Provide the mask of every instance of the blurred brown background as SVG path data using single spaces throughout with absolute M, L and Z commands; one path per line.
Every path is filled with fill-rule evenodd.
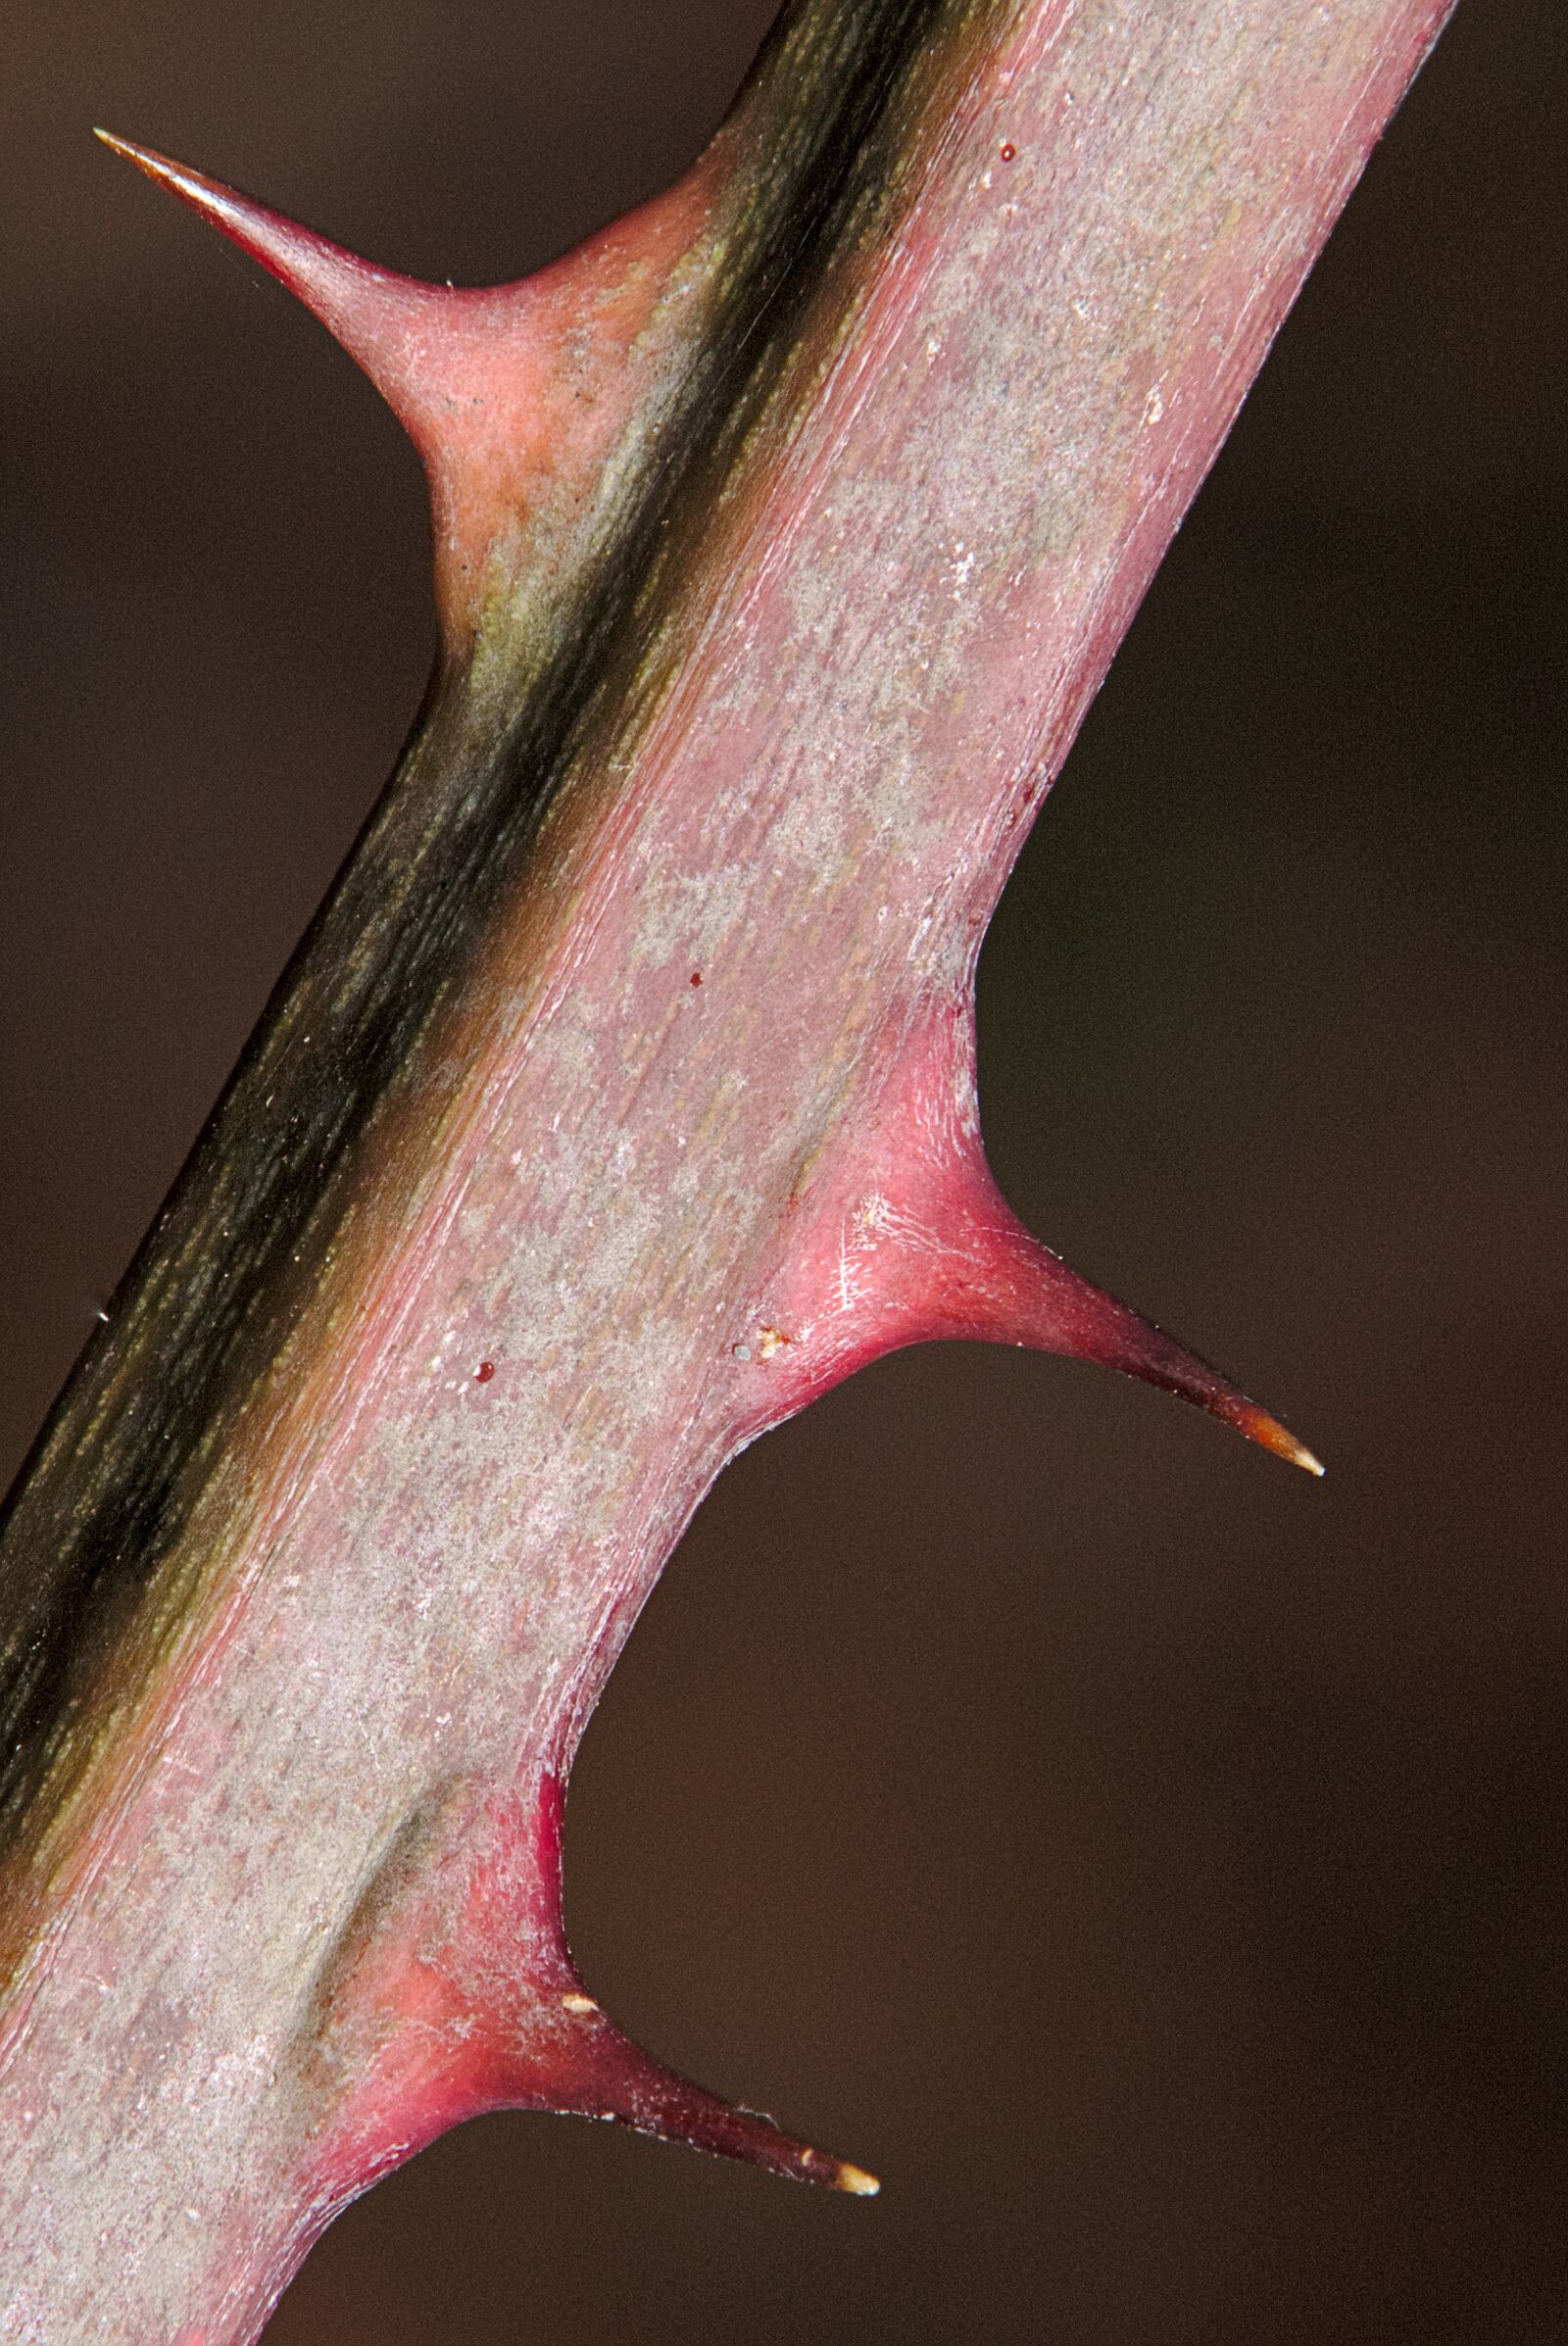
M 1562 968 L 1564 21 L 1555 0 L 1467 0 L 1348 212 L 1141 617 L 1019 871 L 986 953 L 982 1001 L 986 1122 L 1002 1181 L 1043 1236 L 1229 1365 L 1330 1460 L 1319 1488 L 1156 1395 L 1065 1364 L 946 1346 L 886 1363 L 739 1462 L 677 1555 L 588 1736 L 571 1802 L 568 1911 L 588 1982 L 658 2052 L 881 2173 L 879 2203 L 839 2202 L 578 2123 L 501 2119 L 453 2136 L 351 2212 L 277 2315 L 269 2346 L 1052 2339 L 1067 2346 L 1557 2339 L 1564 2334 L 1568 1959 Z M 223 22 L 193 0 L 11 9 L 0 106 L 3 791 L 0 795 L 0 1438 L 8 1476 L 172 1175 L 399 745 L 430 646 L 417 468 L 370 391 L 278 290 L 89 142 L 96 120 L 220 171 L 389 264 L 462 281 L 514 275 L 675 174 L 726 105 L 772 0 L 256 3 Z

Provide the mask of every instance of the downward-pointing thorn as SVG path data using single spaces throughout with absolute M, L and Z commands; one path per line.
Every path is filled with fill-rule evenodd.
M 624 2035 L 590 1997 L 576 1990 L 562 1995 L 561 2004 L 580 2024 L 567 2042 L 557 2044 L 540 2084 L 548 2106 L 624 2124 L 655 2136 L 766 2168 L 777 2174 L 863 2197 L 879 2191 L 878 2180 L 858 2167 L 788 2135 L 768 2117 L 728 2102 L 669 2071 Z
M 1187 1345 L 1075 1271 L 1022 1228 L 993 1192 L 988 1228 L 982 1221 L 979 1250 L 984 1269 L 965 1304 L 969 1325 L 956 1330 L 1023 1344 L 1104 1365 L 1186 1399 L 1287 1461 L 1322 1478 L 1324 1465 L 1285 1426 Z
M 866 2197 L 879 2187 L 864 2170 L 787 2134 L 769 2117 L 726 2101 L 666 2068 L 620 2029 L 582 1983 L 565 1943 L 561 1911 L 564 1788 L 559 1776 L 547 1771 L 529 1795 L 512 1795 L 498 1804 L 489 1854 L 478 1869 L 452 1974 L 464 1981 L 481 1979 L 489 1991 L 476 2003 L 465 1992 L 447 2019 L 460 2079 L 452 2106 L 466 2115 L 508 2107 L 532 2108 L 618 2123 L 659 2138 L 745 2161 L 781 2175 Z M 524 1946 L 533 1951 L 520 1972 L 514 1969 Z
M 1039 1293 L 1043 1306 L 1041 1336 L 1051 1348 L 1116 1369 L 1192 1402 L 1280 1457 L 1320 1478 L 1325 1470 L 1319 1459 L 1279 1421 L 1192 1349 L 1132 1308 L 1073 1272 L 1039 1242 L 1026 1241 L 1040 1267 Z
M 751 1379 L 746 1397 L 770 1403 L 761 1423 L 774 1423 L 864 1363 L 907 1344 L 965 1339 L 1037 1349 L 1105 1365 L 1189 1400 L 1292 1464 L 1321 1478 L 1324 1466 L 1285 1426 L 1188 1347 L 1076 1272 L 1025 1229 L 998 1191 L 982 1149 L 974 1090 L 973 1003 L 967 992 L 927 1002 L 895 1046 L 884 1077 L 840 1144 L 837 1160 L 819 1176 L 817 1210 L 793 1233 L 793 1260 L 764 1298 L 767 1320 L 732 1351 Z M 788 1352 L 761 1340 L 791 1328 Z

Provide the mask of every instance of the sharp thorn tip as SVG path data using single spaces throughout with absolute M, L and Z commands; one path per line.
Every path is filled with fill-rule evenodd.
M 858 2167 L 847 2162 L 839 2162 L 835 2181 L 836 2188 L 852 2195 L 868 2197 L 878 2195 L 881 2188 L 879 2179 Z
M 227 192 L 198 173 L 156 151 L 100 126 L 94 126 L 93 135 L 114 153 L 123 158 L 156 183 L 172 189 L 199 208 L 203 208 L 202 198 Z
M 92 135 L 112 150 L 139 163 L 149 151 L 139 147 L 133 142 L 100 125 L 94 125 Z
M 1283 1425 L 1266 1412 L 1254 1410 L 1253 1415 L 1240 1428 L 1259 1443 L 1290 1463 L 1320 1479 L 1325 1476 L 1326 1470 L 1322 1462 Z

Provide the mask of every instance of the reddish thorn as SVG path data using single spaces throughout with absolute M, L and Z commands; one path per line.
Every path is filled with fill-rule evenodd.
M 1283 1424 L 1190 1348 L 1139 1313 L 1048 1257 L 1075 1288 L 1075 1341 L 1051 1346 L 1086 1360 L 1095 1360 L 1194 1403 L 1278 1456 L 1321 1479 L 1325 1466 Z
M 615 2122 L 659 2138 L 757 2165 L 781 2175 L 866 2196 L 879 2190 L 879 2182 L 862 2169 L 789 2136 L 767 2116 L 731 2104 L 664 2069 L 613 2026 L 591 1998 L 575 1987 L 563 1992 L 559 2002 L 570 2025 L 570 2038 L 555 2041 L 545 2089 L 551 2109 Z
M 280 214 L 171 159 L 100 130 L 100 139 L 203 216 L 299 297 L 364 371 L 404 425 L 425 465 L 431 492 L 437 600 L 450 642 L 467 642 L 490 548 L 522 512 L 564 445 L 559 415 L 552 418 L 548 391 L 564 320 L 573 310 L 568 263 L 511 285 L 476 290 L 434 285 L 374 267 Z
M 1015 158 L 1016 148 L 1010 141 L 1003 145 L 1001 149 L 1001 160 L 1009 163 Z
M 482 1360 L 475 1369 L 473 1381 L 478 1384 L 486 1384 L 492 1380 L 495 1374 L 495 1364 L 489 1360 Z
M 294 292 L 367 372 L 426 455 L 434 435 L 426 411 L 438 386 L 429 376 L 443 371 L 435 329 L 446 337 L 453 313 L 470 297 L 375 268 L 323 237 L 200 171 L 100 128 L 94 135 L 155 182 L 176 195 Z
M 785 2175 L 864 2195 L 878 2188 L 864 2171 L 784 2133 L 770 2118 L 730 2104 L 668 2071 L 619 2030 L 583 1987 L 567 1949 L 561 1918 L 561 1853 L 564 1791 L 558 1778 L 544 1777 L 530 1822 L 524 1804 L 499 1844 L 499 1861 L 465 1920 L 463 1964 L 500 1996 L 470 2011 L 459 2057 L 473 2064 L 470 2111 L 514 2106 L 600 2118 L 674 2142 L 740 2159 Z
M 879 1092 L 848 1134 L 837 1164 L 822 1168 L 814 1210 L 805 1231 L 792 1235 L 789 1266 L 760 1298 L 775 1328 L 799 1331 L 794 1356 L 774 1367 L 750 1427 L 778 1421 L 869 1361 L 909 1344 L 962 1338 L 1030 1347 L 1104 1363 L 1191 1400 L 1294 1464 L 1321 1476 L 1322 1465 L 1287 1429 L 1194 1352 L 1075 1272 L 1024 1229 L 997 1190 L 982 1152 L 975 1100 L 972 1005 L 966 995 L 933 1001 L 906 1033 Z M 732 1347 L 743 1363 L 754 1357 L 750 1344 Z
M 712 147 L 672 188 L 545 268 L 514 282 L 484 289 L 430 284 L 372 266 L 272 210 L 169 158 L 101 130 L 102 141 L 192 207 L 297 294 L 367 373 L 408 430 L 426 467 L 431 490 L 437 598 L 449 643 L 457 651 L 470 645 L 488 570 L 548 487 L 572 472 L 584 490 L 594 482 L 637 405 L 639 339 L 658 310 L 679 262 L 706 223 L 722 150 Z
M 762 2114 L 733 2106 L 662 2067 L 619 2030 L 583 1988 L 565 1942 L 561 1914 L 562 1783 L 547 1772 L 529 1791 L 507 1793 L 461 1818 L 467 1885 L 457 1909 L 446 1903 L 446 1858 L 388 1938 L 368 1950 L 337 2011 L 337 2027 L 371 2032 L 380 2047 L 320 2144 L 312 2175 L 313 2199 L 322 2207 L 341 2203 L 457 2123 L 505 2108 L 591 2117 L 763 2168 L 778 2175 L 864 2196 L 879 2188 L 866 2171 L 787 2134 Z
M 698 971 L 693 971 L 690 978 L 690 985 L 694 988 L 700 988 L 703 983 L 702 973 Z
M 948 1268 L 938 1307 L 949 1324 L 943 1332 L 1015 1344 L 1105 1365 L 1189 1400 L 1286 1460 L 1320 1478 L 1325 1471 L 1319 1460 L 1275 1418 L 1193 1350 L 1133 1309 L 1078 1274 L 1018 1224 L 985 1176 L 991 1210 Z

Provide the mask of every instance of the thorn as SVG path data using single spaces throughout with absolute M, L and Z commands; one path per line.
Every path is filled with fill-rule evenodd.
M 587 1997 L 562 1998 L 570 2010 L 584 2006 L 574 2043 L 554 2045 L 540 2085 L 548 2107 L 564 2114 L 578 2114 L 624 2125 L 648 2135 L 753 2164 L 785 2176 L 863 2196 L 876 2194 L 880 2184 L 862 2169 L 787 2134 L 767 2116 L 729 2103 L 668 2071 L 622 2033 Z
M 283 283 L 327 328 L 373 382 L 425 455 L 434 430 L 427 410 L 434 385 L 422 389 L 415 376 L 435 324 L 450 302 L 464 299 L 420 281 L 377 269 L 325 238 L 204 173 L 100 127 L 93 134 L 157 184 L 172 192 Z
M 1278 1420 L 1196 1353 L 1136 1313 L 1085 1283 L 1088 1293 L 1104 1302 L 1108 1327 L 1114 1314 L 1121 1314 L 1128 1339 L 1121 1347 L 1101 1351 L 1086 1348 L 1073 1356 L 1097 1360 L 1196 1404 L 1277 1456 L 1321 1480 L 1326 1472 L 1324 1464 Z
M 1018 1330 L 1009 1340 L 1106 1366 L 1190 1401 L 1282 1458 L 1321 1478 L 1323 1464 L 1275 1418 L 1198 1354 L 1144 1316 L 1078 1274 L 1006 1216 L 1011 1227 L 998 1232 L 992 1253 L 1001 1275 L 993 1298 L 1004 1326 Z M 1008 1275 L 1015 1262 L 1024 1276 L 1015 1283 Z
M 560 1903 L 564 1787 L 558 1776 L 546 1772 L 528 1794 L 496 1799 L 485 1820 L 465 1822 L 475 1842 L 467 1900 L 445 1947 L 437 1951 L 422 1932 L 419 1954 L 398 1964 L 398 1987 L 377 1997 L 419 2021 L 389 2048 L 386 2071 L 369 2095 L 375 2114 L 357 2132 L 345 2164 L 352 2175 L 363 2171 L 366 2131 L 416 2146 L 460 2119 L 511 2108 L 594 2118 L 766 2169 L 771 2173 L 863 2196 L 878 2188 L 863 2169 L 785 2133 L 769 2117 L 730 2103 L 667 2070 L 616 2027 L 583 1986 L 565 1942 Z
M 1280 1422 L 1200 1356 L 1141 1314 L 1081 1276 L 1018 1224 L 986 1176 L 993 1207 L 964 1249 L 966 1270 L 974 1263 L 975 1241 L 982 1274 L 963 1301 L 953 1297 L 954 1333 L 1016 1344 L 1106 1366 L 1188 1400 L 1285 1460 L 1321 1479 L 1323 1464 Z
M 179 197 L 294 293 L 363 370 L 404 426 L 423 463 L 430 490 L 436 599 L 449 643 L 469 642 L 492 549 L 531 509 L 545 480 L 571 451 L 573 409 L 550 402 L 562 335 L 582 307 L 570 261 L 511 284 L 473 290 L 436 285 L 381 269 L 210 176 L 102 129 L 96 135 L 155 182 Z
M 972 1004 L 966 993 L 930 1003 L 900 1042 L 882 1084 L 848 1136 L 839 1160 L 818 1173 L 817 1201 L 792 1233 L 790 1265 L 758 1300 L 762 1336 L 792 1330 L 788 1352 L 752 1342 L 731 1347 L 746 1376 L 741 1423 L 748 1437 L 793 1412 L 865 1363 L 913 1343 L 963 1338 L 1022 1346 L 1102 1363 L 1188 1399 L 1286 1460 L 1320 1478 L 1324 1467 L 1281 1423 L 1188 1347 L 1074 1271 L 1024 1228 L 999 1193 L 983 1154 L 975 1097 Z
M 667 365 L 666 344 L 690 303 L 701 298 L 702 269 L 694 270 L 644 353 L 643 337 L 710 216 L 723 160 L 716 142 L 674 186 L 528 277 L 485 289 L 434 284 L 380 269 L 216 179 L 102 128 L 96 137 L 199 213 L 297 295 L 367 374 L 410 434 L 426 469 L 430 487 L 437 603 L 450 645 L 469 644 L 494 559 L 519 562 L 518 534 L 537 511 L 559 513 L 564 475 L 579 504 L 589 500 L 637 408 L 651 368 Z

